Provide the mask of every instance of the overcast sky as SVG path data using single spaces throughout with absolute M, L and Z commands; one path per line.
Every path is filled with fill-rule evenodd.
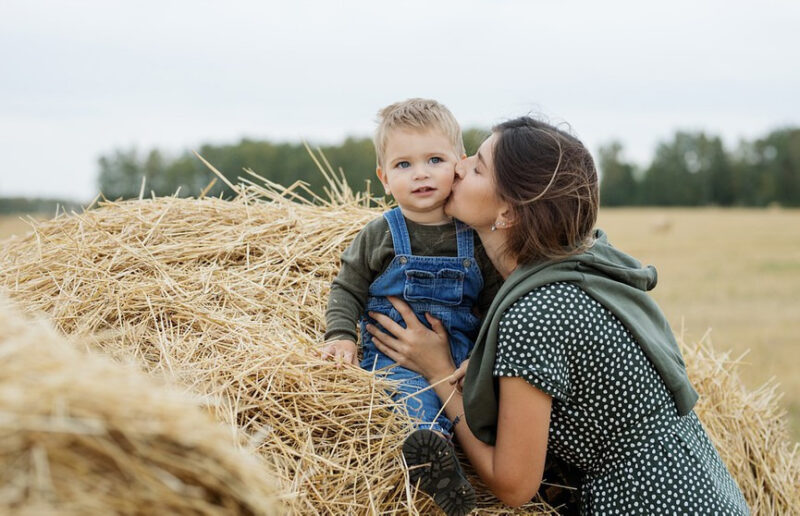
M 334 143 L 348 135 L 369 135 L 379 107 L 413 95 L 435 98 L 448 105 L 464 126 L 488 126 L 505 118 L 531 112 L 567 124 L 593 150 L 614 138 L 623 141 L 628 158 L 646 164 L 658 142 L 670 137 L 676 129 L 705 130 L 722 136 L 729 145 L 785 125 L 800 125 L 800 2 L 794 1 L 553 1 L 351 1 L 214 2 L 201 0 L 71 1 L 1 0 L 0 15 L 0 195 L 52 196 L 87 201 L 96 194 L 97 157 L 118 148 L 160 148 L 176 154 L 204 143 L 234 143 L 242 137 Z

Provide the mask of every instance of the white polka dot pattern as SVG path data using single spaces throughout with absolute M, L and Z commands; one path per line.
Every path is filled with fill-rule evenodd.
M 749 514 L 745 500 L 694 413 L 680 418 L 668 389 L 631 334 L 613 314 L 574 284 L 554 283 L 533 290 L 506 310 L 500 323 L 494 375 L 521 377 L 553 398 L 548 451 L 585 472 L 581 495 L 582 512 L 604 514 Z

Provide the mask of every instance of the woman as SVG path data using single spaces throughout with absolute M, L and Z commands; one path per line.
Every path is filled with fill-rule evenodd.
M 664 316 L 644 291 L 654 288 L 657 275 L 652 267 L 642 268 L 637 261 L 611 247 L 602 231 L 593 231 L 599 202 L 597 174 L 590 154 L 577 139 L 545 123 L 524 117 L 498 125 L 474 156 L 459 162 L 456 181 L 446 211 L 475 229 L 495 267 L 506 280 L 486 317 L 467 368 L 456 371 L 446 345 L 447 336 L 440 323 L 425 328 L 399 299 L 392 302 L 405 317 L 406 329 L 381 316 L 375 318 L 391 335 L 371 326 L 377 347 L 397 362 L 426 376 L 446 406 L 447 416 L 454 421 L 467 420 L 454 429 L 460 444 L 481 478 L 500 500 L 514 507 L 528 502 L 539 489 L 547 450 L 582 471 L 581 512 L 609 514 L 711 513 L 748 514 L 745 500 L 691 409 L 697 397 L 686 376 L 683 360 Z M 463 376 L 463 399 L 452 385 Z M 434 463 L 427 474 L 436 475 Z

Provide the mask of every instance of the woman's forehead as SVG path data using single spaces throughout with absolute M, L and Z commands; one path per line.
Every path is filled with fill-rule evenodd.
M 480 146 L 476 154 L 479 161 L 486 167 L 491 167 L 492 158 L 494 146 L 496 138 L 496 133 L 492 133 L 489 137 L 488 136 Z

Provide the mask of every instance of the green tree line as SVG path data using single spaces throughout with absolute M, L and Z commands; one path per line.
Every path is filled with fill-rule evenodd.
M 111 199 L 136 197 L 140 194 L 143 177 L 145 181 L 145 194 L 167 195 L 196 196 L 208 186 L 216 175 L 189 150 L 172 159 L 158 149 L 141 152 L 133 148 L 113 152 L 98 159 L 99 170 L 98 185 L 102 194 Z M 310 190 L 321 194 L 327 184 L 302 142 L 277 143 L 244 139 L 234 145 L 203 145 L 196 151 L 232 183 L 239 183 L 239 177 L 247 177 L 244 168 L 250 169 L 273 182 L 287 186 L 299 180 L 308 184 Z M 366 190 L 368 183 L 374 195 L 382 191 L 375 175 L 376 159 L 371 139 L 350 137 L 338 145 L 327 145 L 318 147 L 335 171 L 342 170 L 350 186 L 357 191 Z M 488 133 L 477 128 L 464 131 L 464 139 L 468 152 L 474 152 Z M 206 194 L 230 197 L 233 193 L 222 181 L 218 181 Z
M 663 206 L 765 206 L 771 204 L 800 207 L 800 128 L 786 128 L 772 131 L 764 137 L 751 141 L 741 141 L 736 149 L 727 150 L 719 137 L 699 132 L 677 132 L 671 140 L 658 144 L 654 157 L 647 167 L 641 168 L 623 158 L 623 145 L 616 141 L 601 147 L 596 156 L 601 175 L 601 203 L 606 206 L 652 205 Z
M 670 141 L 659 142 L 652 161 L 644 168 L 625 159 L 623 145 L 617 141 L 602 146 L 595 155 L 601 176 L 601 203 L 606 206 L 645 205 L 676 206 L 764 206 L 775 203 L 787 206 L 800 206 L 800 128 L 777 129 L 753 141 L 743 141 L 734 149 L 726 149 L 720 137 L 700 132 L 677 132 Z M 189 151 L 172 158 L 158 149 L 141 152 L 135 149 L 114 151 L 99 158 L 99 188 L 107 198 L 129 198 L 138 197 L 144 177 L 146 194 L 196 196 L 215 179 L 213 173 Z M 327 184 L 301 142 L 277 143 L 244 139 L 234 145 L 202 145 L 197 151 L 234 184 L 247 167 L 271 181 L 288 186 L 298 180 L 306 182 L 311 190 L 320 193 Z M 350 186 L 356 190 L 364 190 L 369 180 L 373 195 L 382 192 L 375 177 L 375 155 L 370 138 L 349 137 L 342 144 L 321 146 L 321 150 L 335 170 L 342 169 Z M 463 133 L 468 154 L 474 152 L 489 131 L 472 128 Z M 230 197 L 233 193 L 220 180 L 206 194 Z
M 58 212 L 80 211 L 81 206 L 77 202 L 53 199 L 18 197 L 0 197 L 0 214 L 27 213 L 32 213 L 45 214 L 53 216 Z

